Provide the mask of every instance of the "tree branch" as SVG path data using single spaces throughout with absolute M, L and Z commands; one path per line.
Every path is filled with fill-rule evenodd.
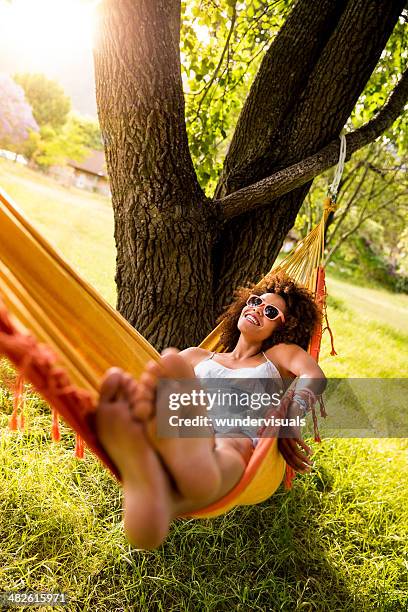
M 226 40 L 218 63 L 209 82 L 206 84 L 202 90 L 202 95 L 198 103 L 197 109 L 195 115 L 191 120 L 192 124 L 199 117 L 202 105 L 210 89 L 217 77 L 222 65 L 226 53 L 229 48 L 230 43 L 231 39 L 234 29 L 236 21 L 237 12 L 236 7 L 236 1 L 233 7 L 233 11 L 230 26 Z
M 265 54 L 242 109 L 225 159 L 223 169 L 214 196 L 219 199 L 268 176 L 274 167 L 282 167 L 285 163 L 276 164 L 280 151 L 277 140 L 282 130 L 289 124 L 292 113 L 299 103 L 299 92 L 303 91 L 310 75 L 314 70 L 322 52 L 336 27 L 347 3 L 342 0 L 315 0 L 312 12 L 308 0 L 295 2 L 287 19 Z
M 273 200 L 303 185 L 337 163 L 339 154 L 339 142 L 337 138 L 317 153 L 301 161 L 275 173 L 271 176 L 216 201 L 224 218 L 229 219 L 264 206 Z M 346 136 L 347 154 L 346 160 L 348 160 L 354 152 L 372 142 L 394 123 L 403 110 L 408 98 L 408 68 L 404 73 L 387 102 L 376 116 L 362 127 Z
M 336 224 L 326 242 L 327 244 L 333 241 L 335 236 L 343 222 L 345 218 L 348 214 L 352 205 L 360 192 L 367 175 L 369 168 L 367 164 L 362 173 L 359 181 L 351 196 L 347 202 L 338 219 Z
M 325 259 L 325 266 L 332 259 L 334 255 L 347 238 L 358 230 L 363 224 L 368 219 L 373 217 L 378 214 L 379 211 L 384 210 L 389 210 L 390 205 L 394 207 L 396 201 L 402 196 L 407 194 L 408 192 L 403 192 L 388 200 L 383 204 L 375 208 L 375 210 L 365 215 L 363 214 L 364 210 L 362 211 L 356 224 L 342 234 L 335 245 L 332 248 L 327 255 Z M 394 209 L 392 211 L 395 215 Z

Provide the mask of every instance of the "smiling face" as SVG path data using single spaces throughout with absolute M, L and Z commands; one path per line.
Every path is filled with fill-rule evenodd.
M 242 311 L 238 321 L 238 328 L 241 333 L 250 338 L 257 341 L 262 341 L 270 337 L 276 330 L 282 326 L 282 321 L 280 317 L 272 321 L 265 316 L 264 309 L 266 304 L 270 304 L 279 308 L 286 316 L 287 307 L 284 299 L 279 295 L 275 293 L 265 293 L 260 296 L 265 304 L 257 306 L 245 306 Z
M 296 282 L 283 272 L 268 275 L 262 284 L 249 287 L 239 287 L 234 294 L 234 299 L 223 314 L 218 320 L 222 325 L 220 341 L 225 350 L 233 351 L 242 334 L 252 343 L 260 343 L 262 350 L 266 350 L 277 344 L 284 343 L 296 344 L 306 350 L 317 324 L 321 322 L 322 311 L 315 303 L 313 294 L 307 289 Z M 264 316 L 264 306 L 254 307 L 249 307 L 245 304 L 250 296 L 259 293 L 266 303 L 281 309 L 286 321 L 282 323 L 281 318 L 271 321 Z M 254 320 L 245 316 L 248 312 L 254 314 Z

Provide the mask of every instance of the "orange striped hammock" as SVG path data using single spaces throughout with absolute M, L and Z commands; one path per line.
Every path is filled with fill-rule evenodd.
M 11 361 L 24 379 L 29 381 L 53 409 L 54 439 L 58 438 L 57 413 L 77 434 L 77 453 L 81 456 L 83 441 L 120 481 L 120 474 L 99 442 L 95 430 L 94 418 L 100 379 L 106 370 L 114 364 L 139 378 L 147 361 L 160 358 L 158 352 L 85 281 L 81 278 L 31 225 L 7 195 L 0 189 L 0 352 Z M 210 517 L 219 515 L 238 505 L 260 503 L 274 493 L 286 475 L 288 483 L 293 474 L 278 451 L 277 437 L 262 437 L 256 447 L 239 483 L 224 497 L 215 503 L 193 514 L 198 517 Z M 325 222 L 332 203 L 327 198 L 322 220 L 281 264 L 270 271 L 269 275 L 284 271 L 314 292 L 317 301 L 324 307 L 325 292 L 324 271 L 322 264 Z M 212 351 L 223 351 L 220 342 L 221 323 L 199 346 Z M 310 348 L 311 356 L 318 358 L 322 328 L 316 330 Z

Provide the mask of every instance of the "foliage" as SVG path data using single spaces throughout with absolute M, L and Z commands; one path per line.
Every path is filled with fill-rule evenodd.
M 65 124 L 60 129 L 55 129 L 48 125 L 43 125 L 38 133 L 31 133 L 28 138 L 18 150 L 25 155 L 25 157 L 44 169 L 54 165 L 62 165 L 66 164 L 68 160 L 82 161 L 91 149 L 103 150 L 98 122 L 76 114 L 70 114 Z
M 350 270 L 355 278 L 361 280 L 368 278 L 387 287 L 402 290 L 406 287 L 407 267 L 408 236 L 406 229 L 408 222 L 408 184 L 406 177 L 407 157 L 399 155 L 397 145 L 384 135 L 381 139 L 355 154 L 345 166 L 337 202 L 337 209 L 330 223 L 326 238 L 326 262 L 335 261 L 338 268 Z M 333 169 L 316 179 L 297 219 L 296 227 L 303 237 L 319 219 L 322 212 L 322 203 L 333 174 Z
M 380 246 L 376 243 L 370 241 L 363 233 L 350 236 L 350 237 L 344 244 L 340 252 L 335 256 L 334 261 L 335 269 L 339 275 L 353 280 L 353 282 L 358 282 L 363 286 L 373 286 L 384 287 L 390 290 L 403 293 L 408 293 L 408 275 L 402 271 L 398 271 L 393 268 L 388 259 L 384 255 Z
M 407 26 L 408 10 L 405 8 L 383 52 L 375 70 L 365 88 L 352 114 L 349 127 L 357 128 L 368 121 L 381 107 L 385 103 L 401 76 L 408 66 L 408 43 Z M 408 133 L 404 126 L 406 120 L 403 112 L 390 129 L 385 132 L 385 137 L 391 140 L 397 148 L 398 156 L 404 155 L 408 149 Z
M 292 0 L 251 0 L 245 3 L 234 0 L 195 0 L 191 2 L 182 1 L 181 56 L 186 103 L 186 119 L 191 151 L 200 182 L 210 196 L 220 172 L 222 161 L 242 107 L 261 60 L 263 54 L 279 30 L 293 4 Z M 405 68 L 408 60 L 408 44 L 405 20 L 401 17 L 386 46 L 375 70 L 353 111 L 348 128 L 356 127 L 372 118 L 386 100 Z M 399 154 L 407 150 L 407 131 L 402 129 L 403 117 L 399 117 L 387 134 L 397 147 Z
M 361 236 L 356 236 L 351 242 L 353 245 L 354 256 L 353 260 L 358 269 L 358 275 L 375 282 L 390 289 L 394 288 L 395 284 L 390 273 L 390 269 L 383 257 L 377 253 L 373 244 L 365 238 Z
M 72 131 L 77 134 L 82 145 L 90 149 L 102 151 L 104 148 L 102 137 L 98 121 L 94 119 L 82 116 L 76 113 L 70 113 L 69 120 Z
M 181 59 L 186 102 L 186 120 L 191 152 L 201 184 L 209 193 L 214 189 L 222 164 L 222 159 L 236 123 L 243 103 L 260 62 L 262 54 L 282 24 L 292 2 L 288 0 L 251 0 L 245 3 L 232 0 L 195 0 L 195 2 L 182 2 Z
M 38 130 L 38 126 L 34 118 L 30 104 L 26 100 L 22 87 L 15 83 L 11 77 L 5 74 L 0 74 L 0 141 L 4 147 L 22 142 L 27 139 L 30 130 Z
M 38 133 L 31 133 L 19 150 L 27 158 L 44 169 L 54 165 L 63 165 L 70 159 L 81 161 L 86 155 L 89 149 L 104 150 L 98 122 L 91 118 L 84 117 L 76 113 L 70 113 L 71 101 L 58 83 L 40 74 L 32 74 L 26 73 L 15 77 L 24 89 L 27 97 L 31 101 L 34 115 L 37 119 L 40 129 Z
M 39 133 L 30 139 L 28 145 L 33 147 L 31 158 L 36 164 L 42 168 L 47 168 L 54 165 L 64 165 L 68 159 L 74 159 L 80 161 L 85 158 L 88 151 L 82 142 L 83 135 L 77 124 L 73 124 L 69 121 L 59 130 L 54 130 L 51 126 L 47 125 L 42 126 Z
M 399 242 L 397 244 L 397 248 L 401 254 L 399 265 L 400 271 L 408 277 L 408 222 L 406 227 L 401 234 Z
M 15 75 L 14 79 L 23 89 L 27 99 L 31 105 L 33 110 L 33 114 L 39 126 L 49 125 L 56 130 L 60 128 L 65 124 L 69 112 L 71 108 L 71 102 L 69 97 L 65 95 L 64 91 L 58 83 L 42 74 L 23 73 Z

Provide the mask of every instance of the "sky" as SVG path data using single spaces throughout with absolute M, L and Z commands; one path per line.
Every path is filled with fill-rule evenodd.
M 11 75 L 24 72 L 39 72 L 58 81 L 72 100 L 74 110 L 86 115 L 97 116 L 95 93 L 94 72 L 92 52 L 93 37 L 96 20 L 96 7 L 100 0 L 0 0 L 0 71 Z M 200 42 L 209 42 L 209 32 L 207 27 L 195 24 L 194 28 Z M 186 91 L 189 83 L 183 78 Z M 189 14 L 189 5 L 185 8 Z
M 17 72 L 40 72 L 60 82 L 66 92 L 72 99 L 74 109 L 84 114 L 96 115 L 92 50 L 93 33 L 95 22 L 95 8 L 98 0 L 13 0 L 9 2 L 0 0 L 0 72 L 5 72 L 12 75 Z

